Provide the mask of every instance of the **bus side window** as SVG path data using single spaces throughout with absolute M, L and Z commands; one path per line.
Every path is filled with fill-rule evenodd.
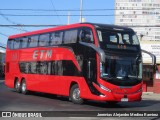
M 21 73 L 29 73 L 25 70 L 27 69 L 26 66 L 26 62 L 20 62 L 19 64 Z
M 24 37 L 20 39 L 21 43 L 21 48 L 27 48 L 28 38 L 26 37 Z
M 8 39 L 7 46 L 9 49 L 13 49 L 14 40 L 12 39 L 10 40 L 9 41 Z
M 111 34 L 109 37 L 109 43 L 117 43 L 118 41 L 118 39 L 116 35 L 115 34 Z
M 28 74 L 30 70 L 30 63 L 28 62 L 21 62 L 19 63 L 20 69 L 20 71 L 23 73 Z
M 63 32 L 55 32 L 51 34 L 50 46 L 51 45 L 57 45 L 62 44 Z
M 14 49 L 19 49 L 20 45 L 20 39 L 14 39 Z
M 52 65 L 51 68 L 52 66 L 51 70 L 52 68 L 52 73 L 50 74 L 55 75 L 63 75 L 63 68 L 62 61 L 52 61 Z
M 28 47 L 37 47 L 38 45 L 38 35 L 34 36 L 29 37 L 28 42 Z
M 76 43 L 77 42 L 77 38 L 78 30 L 76 29 L 72 30 L 66 30 L 64 33 L 64 42 L 65 44 L 70 43 Z
M 50 34 L 46 33 L 48 34 L 44 34 L 40 35 L 39 40 L 39 46 L 48 46 L 49 44 Z
M 93 34 L 91 29 L 89 28 L 83 28 L 80 32 L 80 36 L 79 37 L 80 41 L 89 43 L 93 43 L 94 42 L 93 38 Z
M 30 66 L 29 70 L 30 68 L 30 73 L 32 74 L 36 74 L 37 72 L 37 62 L 30 62 Z
M 123 34 L 122 39 L 124 44 L 130 44 L 129 35 L 130 34 Z
M 48 73 L 48 69 L 47 71 L 48 67 L 47 62 L 40 62 L 39 65 L 39 73 L 42 74 L 47 74 Z
M 46 63 L 48 63 L 48 74 L 51 75 L 51 71 L 52 67 L 51 64 L 52 66 L 52 62 L 50 61 Z

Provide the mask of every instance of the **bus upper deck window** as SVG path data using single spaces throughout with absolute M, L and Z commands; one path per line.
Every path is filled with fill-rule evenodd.
M 84 29 L 83 28 L 80 32 L 80 41 L 89 43 L 93 43 L 93 37 L 92 30 L 88 28 Z
M 32 36 L 28 38 L 28 43 L 29 41 L 28 47 L 37 47 L 38 45 L 38 35 L 34 35 L 36 36 Z

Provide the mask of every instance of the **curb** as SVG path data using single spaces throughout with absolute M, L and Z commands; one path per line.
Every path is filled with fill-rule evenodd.
M 154 92 L 142 92 L 142 95 L 145 95 L 154 94 Z
M 160 94 L 158 94 L 151 92 L 146 92 L 148 93 L 143 93 L 142 95 L 142 99 L 147 100 L 159 100 L 160 102 Z

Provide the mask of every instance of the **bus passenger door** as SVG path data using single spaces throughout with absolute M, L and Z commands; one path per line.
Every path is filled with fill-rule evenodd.
M 96 94 L 96 91 L 93 86 L 92 82 L 95 82 L 96 84 L 97 73 L 96 75 L 97 71 L 96 73 L 97 68 L 96 57 L 96 52 L 91 46 L 95 45 L 94 44 L 93 33 L 91 29 L 92 28 L 82 28 L 81 30 L 80 28 L 79 37 L 79 44 L 78 48 L 79 54 L 81 54 L 83 57 L 82 71 L 82 75 L 84 76 L 87 83 L 90 89 L 93 94 Z

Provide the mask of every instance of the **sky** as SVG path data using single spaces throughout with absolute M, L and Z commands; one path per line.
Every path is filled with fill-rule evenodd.
M 0 25 L 15 25 L 19 24 L 28 25 L 64 25 L 68 23 L 68 17 L 66 16 L 60 16 L 63 15 L 68 15 L 69 12 L 70 14 L 70 24 L 77 23 L 79 22 L 80 18 L 79 16 L 71 16 L 74 15 L 78 15 L 81 13 L 78 11 L 80 8 L 80 0 L 1 0 L 0 9 Z M 15 34 L 18 34 L 27 31 L 32 31 L 41 29 L 45 29 L 47 27 L 0 27 L 0 44 L 6 44 L 7 42 L 7 36 Z M 114 9 L 114 0 L 83 0 L 83 10 L 92 9 Z M 114 24 L 114 16 L 84 16 L 86 22 L 101 23 L 110 24 Z M 104 11 L 95 10 L 93 11 L 83 11 L 82 14 L 85 15 L 114 15 L 114 11 L 112 10 L 102 10 Z M 30 15 L 34 15 L 32 16 L 6 16 L 6 14 L 11 14 Z M 34 10 L 31 11 L 27 10 L 3 10 L 5 9 L 34 9 Z M 50 10 L 52 11 L 35 11 L 35 9 L 37 10 L 38 9 Z M 54 15 L 52 16 L 35 16 L 37 15 Z M 56 10 L 66 10 L 64 11 L 54 11 Z M 76 11 L 71 11 L 73 10 L 78 10 Z

